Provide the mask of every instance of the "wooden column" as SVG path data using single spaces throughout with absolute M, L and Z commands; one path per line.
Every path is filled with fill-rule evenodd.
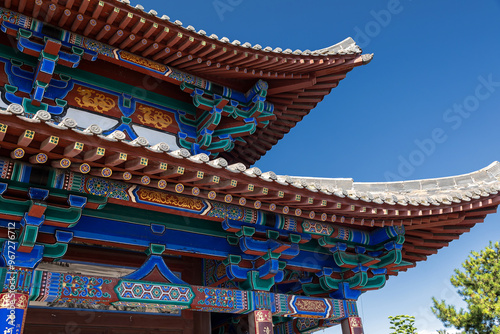
M 271 311 L 267 310 L 257 310 L 250 313 L 249 316 L 249 334 L 273 334 L 273 328 L 272 315 Z
M 349 317 L 341 321 L 342 333 L 343 334 L 362 334 L 364 333 L 362 324 L 361 319 L 362 318 L 356 317 Z

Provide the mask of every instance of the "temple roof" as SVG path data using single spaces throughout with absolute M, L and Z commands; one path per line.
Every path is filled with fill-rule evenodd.
M 291 184 L 307 188 L 320 189 L 338 196 L 380 204 L 398 205 L 428 206 L 433 205 L 438 206 L 442 204 L 447 205 L 454 203 L 468 202 L 472 199 L 476 199 L 493 194 L 497 194 L 500 189 L 500 162 L 495 162 L 486 167 L 471 173 L 454 176 L 428 179 L 394 182 L 355 182 L 351 179 L 345 178 L 322 178 L 278 176 L 278 179 L 286 180 Z
M 317 50 L 296 50 L 267 47 L 234 41 L 230 42 L 228 38 L 210 35 L 189 25 L 184 27 L 180 20 L 173 21 L 166 15 L 160 16 L 153 10 L 146 13 L 141 5 L 131 7 L 128 1 L 106 0 L 102 1 L 94 0 L 87 1 L 71 0 L 63 4 L 43 1 L 10 0 L 3 3 L 7 9 L 18 12 L 57 27 L 145 58 L 149 61 L 169 66 L 221 85 L 246 92 L 259 80 L 265 80 L 269 85 L 266 100 L 274 105 L 275 120 L 270 120 L 266 127 L 260 127 L 243 142 L 237 142 L 231 152 L 224 152 L 220 155 L 230 162 L 241 162 L 248 166 L 253 164 L 270 149 L 306 115 L 355 67 L 368 63 L 373 58 L 371 54 L 362 54 L 361 50 L 350 37 L 329 47 Z M 108 61 L 105 56 L 99 58 Z
M 86 163 L 92 175 L 101 175 L 102 168 L 112 172 L 112 178 L 122 178 L 123 172 L 130 172 L 131 176 L 123 181 L 170 192 L 178 192 L 176 186 L 181 184 L 184 192 L 202 198 L 285 215 L 302 222 L 319 226 L 331 226 L 353 225 L 361 229 L 373 229 L 386 226 L 403 226 L 406 230 L 403 257 L 405 261 L 415 263 L 422 260 L 472 228 L 477 223 L 483 222 L 487 214 L 494 213 L 500 201 L 500 163 L 496 162 L 476 172 L 452 177 L 399 182 L 375 183 L 354 182 L 350 179 L 331 179 L 283 176 L 270 171 L 262 172 L 258 167 L 248 168 L 242 163 L 229 163 L 223 158 L 210 159 L 206 154 L 191 155 L 186 149 L 172 151 L 164 142 L 151 146 L 144 137 L 129 142 L 119 130 L 105 137 L 98 126 L 93 125 L 86 129 L 79 129 L 74 120 L 66 118 L 60 123 L 54 122 L 48 112 L 40 111 L 32 118 L 25 117 L 22 106 L 13 104 L 0 112 L 2 143 L 2 155 L 21 161 L 31 161 L 36 154 L 46 152 L 46 162 L 57 168 L 65 168 L 60 161 L 67 159 L 72 167 Z M 58 144 L 53 144 L 47 152 L 47 143 L 52 136 L 58 136 Z M 117 152 L 124 152 L 126 160 L 116 160 Z M 27 130 L 35 132 L 31 138 L 24 137 Z M 79 150 L 74 149 L 75 142 L 83 144 Z M 100 156 L 95 156 L 100 147 L 105 148 Z M 146 164 L 139 165 L 134 161 L 145 160 Z M 168 164 L 168 169 L 160 168 L 160 164 Z M 15 153 L 23 149 L 22 156 Z M 149 210 L 161 210 L 152 206 Z M 160 181 L 167 184 L 160 187 Z M 313 237 L 323 237 L 319 234 Z

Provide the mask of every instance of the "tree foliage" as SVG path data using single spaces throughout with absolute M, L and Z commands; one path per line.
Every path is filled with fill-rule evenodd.
M 455 273 L 451 278 L 451 284 L 458 289 L 459 294 L 467 304 L 467 310 L 461 309 L 457 311 L 455 307 L 451 305 L 446 305 L 444 300 L 439 301 L 433 298 L 434 305 L 432 308 L 433 313 L 441 320 L 446 327 L 454 326 L 458 329 L 462 329 L 468 334 L 500 334 L 500 245 L 498 241 L 494 244 L 490 242 L 490 245 L 480 252 L 471 252 L 468 258 L 462 265 L 463 271 L 455 269 Z
M 415 318 L 414 316 L 402 315 L 398 315 L 396 316 L 389 316 L 390 323 L 391 325 L 390 329 L 394 331 L 389 334 L 417 334 L 415 325 L 414 327 Z

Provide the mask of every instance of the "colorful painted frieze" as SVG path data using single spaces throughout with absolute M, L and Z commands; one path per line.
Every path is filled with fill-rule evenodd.
M 35 288 L 31 290 L 30 300 L 48 303 L 52 305 L 66 305 L 70 302 L 78 307 L 93 306 L 119 307 L 124 306 L 138 308 L 145 305 L 163 305 L 165 310 L 178 310 L 187 309 L 199 311 L 240 314 L 245 314 L 260 310 L 264 310 L 274 316 L 338 320 L 346 317 L 346 301 L 330 299 L 278 294 L 261 291 L 246 291 L 239 289 L 228 289 L 205 286 L 179 285 L 166 282 L 156 282 L 116 278 L 81 275 L 81 274 L 58 273 L 43 271 L 35 271 L 33 284 Z M 349 316 L 356 316 L 355 307 L 350 306 Z

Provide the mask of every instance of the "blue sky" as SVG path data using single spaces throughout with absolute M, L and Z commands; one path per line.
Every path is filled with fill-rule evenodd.
M 287 175 L 327 177 L 349 177 L 357 181 L 380 181 L 440 177 L 466 173 L 480 169 L 500 159 L 499 131 L 500 117 L 500 67 L 498 57 L 500 53 L 500 1 L 486 0 L 480 1 L 358 0 L 355 5 L 346 1 L 319 1 L 205 0 L 177 1 L 141 0 L 146 10 L 155 9 L 160 15 L 167 14 L 172 19 L 219 36 L 265 46 L 309 50 L 326 47 L 351 36 L 362 46 L 364 53 L 374 53 L 375 57 L 369 65 L 355 68 L 330 95 L 255 165 L 261 169 Z M 453 269 L 459 267 L 470 251 L 483 249 L 490 240 L 500 240 L 500 214 L 489 217 L 470 232 L 407 272 L 391 278 L 382 290 L 369 292 L 362 296 L 358 304 L 367 334 L 385 334 L 389 332 L 388 315 L 407 314 L 416 316 L 419 332 L 428 334 L 444 327 L 429 311 L 432 296 L 455 302 L 460 300 L 448 282 Z M 341 333 L 340 328 L 333 328 L 324 333 Z

